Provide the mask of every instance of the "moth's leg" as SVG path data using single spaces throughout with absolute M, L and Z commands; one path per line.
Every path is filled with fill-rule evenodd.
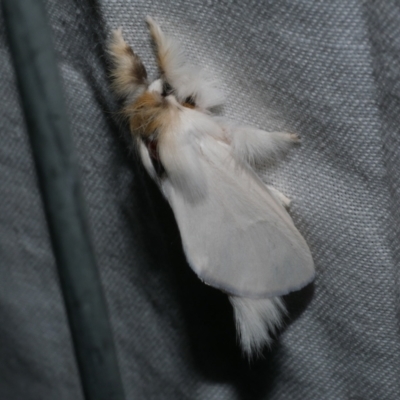
M 298 135 L 290 133 L 278 132 L 269 132 L 246 126 L 244 127 L 237 127 L 232 129 L 232 146 L 236 154 L 252 164 L 272 158 L 276 157 L 288 149 L 295 143 L 301 142 Z
M 281 192 L 272 186 L 271 185 L 267 185 L 267 187 L 270 191 L 273 196 L 286 208 L 288 209 L 289 208 L 291 204 L 291 200 Z
M 111 58 L 112 64 L 111 71 L 112 87 L 117 95 L 130 101 L 134 100 L 135 96 L 143 92 L 147 86 L 147 72 L 140 58 L 125 41 L 122 34 L 122 29 L 120 28 L 113 31 L 108 45 L 108 52 Z
M 157 22 L 148 16 L 146 19 L 146 21 L 149 27 L 150 33 L 154 42 L 156 50 L 157 61 L 160 72 L 164 75 L 168 75 L 175 72 L 174 67 L 178 61 L 182 61 L 183 51 L 180 49 L 178 44 L 170 38 L 165 36 Z
M 146 18 L 156 50 L 157 61 L 165 87 L 166 92 L 172 92 L 180 103 L 186 104 L 190 107 L 197 107 L 205 109 L 213 107 L 223 102 L 223 97 L 212 81 L 210 81 L 201 68 L 192 65 L 186 61 L 183 49 L 178 41 L 164 34 L 160 27 L 150 16 Z
M 293 133 L 275 132 L 269 132 L 249 126 L 245 126 L 236 124 L 232 121 L 227 120 L 224 118 L 216 117 L 215 120 L 222 128 L 235 154 L 240 158 L 252 164 L 277 156 L 294 144 L 300 142 L 299 136 Z

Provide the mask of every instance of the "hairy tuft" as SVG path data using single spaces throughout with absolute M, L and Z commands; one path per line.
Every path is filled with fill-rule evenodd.
M 112 83 L 112 88 L 117 95 L 129 101 L 133 100 L 147 88 L 147 72 L 140 58 L 124 40 L 122 34 L 122 29 L 120 28 L 113 31 L 108 46 L 108 53 L 110 54 L 112 61 L 111 75 Z
M 233 296 L 230 296 L 229 299 L 233 307 L 236 325 L 242 349 L 245 354 L 250 358 L 254 355 L 259 355 L 264 346 L 270 346 L 272 342 L 271 333 L 275 334 L 277 329 L 282 325 L 283 317 L 286 313 L 286 308 L 281 298 L 277 297 L 269 299 L 252 299 Z

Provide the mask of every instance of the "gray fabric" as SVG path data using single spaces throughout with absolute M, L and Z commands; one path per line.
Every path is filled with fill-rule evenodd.
M 64 81 L 72 128 L 79 157 L 93 240 L 111 315 L 127 399 L 400 399 L 399 283 L 400 171 L 400 7 L 395 1 L 340 0 L 325 2 L 304 0 L 191 2 L 105 0 L 101 2 L 59 0 L 46 2 Z M 109 29 L 123 26 L 126 37 L 154 77 L 155 63 L 144 19 L 148 13 L 158 20 L 167 32 L 184 42 L 189 57 L 207 68 L 219 79 L 228 99 L 223 114 L 259 127 L 297 132 L 303 137 L 302 145 L 277 164 L 260 166 L 259 173 L 293 199 L 292 217 L 311 247 L 318 271 L 315 284 L 287 298 L 292 314 L 276 346 L 261 360 L 248 365 L 236 344 L 232 312 L 224 295 L 200 283 L 184 261 L 179 236 L 169 208 L 136 161 L 136 155 L 128 150 L 127 127 L 119 121 L 116 104 L 107 86 L 104 38 Z M 3 103 L 0 109 L 0 398 L 5 400 L 82 399 L 79 381 L 45 221 L 2 25 L 0 35 L 0 95 Z

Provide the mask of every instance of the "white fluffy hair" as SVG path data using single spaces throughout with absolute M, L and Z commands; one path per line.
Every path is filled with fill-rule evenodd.
M 193 98 L 197 106 L 204 109 L 208 109 L 222 104 L 224 100 L 224 96 L 217 88 L 214 81 L 208 77 L 204 70 L 186 62 L 183 50 L 179 43 L 172 38 L 165 36 L 158 24 L 150 17 L 147 17 L 146 20 L 149 26 L 151 34 L 156 46 L 159 67 L 166 80 L 175 90 L 175 95 L 179 101 L 183 101 L 187 98 Z
M 237 330 L 240 338 L 241 347 L 243 351 L 249 358 L 253 355 L 259 355 L 265 345 L 270 346 L 273 340 L 270 333 L 275 334 L 277 329 L 282 325 L 283 317 L 286 313 L 286 309 L 282 299 L 278 297 L 263 299 L 253 299 L 234 296 L 228 296 L 233 307 Z
M 295 143 L 300 142 L 300 137 L 296 134 L 281 132 L 269 132 L 246 125 L 240 124 L 226 118 L 217 116 L 214 119 L 224 131 L 226 140 L 230 142 L 233 151 L 238 159 L 247 161 L 251 165 L 268 158 L 275 157 L 285 151 Z

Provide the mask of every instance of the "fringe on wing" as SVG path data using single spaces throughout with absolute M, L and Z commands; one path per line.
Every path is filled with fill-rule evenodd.
M 157 59 L 160 70 L 167 82 L 171 85 L 175 92 L 176 97 L 182 102 L 192 101 L 198 106 L 205 109 L 214 107 L 223 103 L 224 97 L 221 92 L 217 89 L 215 82 L 209 78 L 201 68 L 188 64 L 186 61 L 183 49 L 178 42 L 164 34 L 158 24 L 149 16 L 145 19 L 149 26 L 150 32 L 156 47 Z
M 252 299 L 233 296 L 228 296 L 233 307 L 236 324 L 241 346 L 244 353 L 249 357 L 259 354 L 265 345 L 269 346 L 273 342 L 270 333 L 275 334 L 277 329 L 282 325 L 283 317 L 286 313 L 286 308 L 281 298 L 277 297 L 269 299 Z

